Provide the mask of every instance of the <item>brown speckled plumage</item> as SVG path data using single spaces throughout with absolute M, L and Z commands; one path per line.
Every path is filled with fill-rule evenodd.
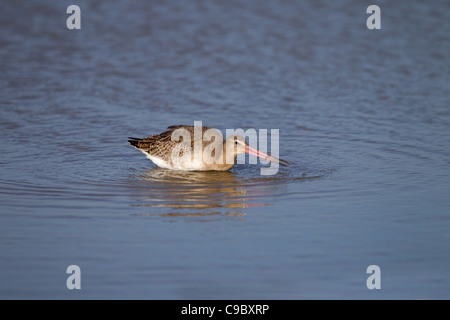
M 220 144 L 210 145 L 215 140 L 209 140 L 213 138 L 222 137 L 221 132 L 213 128 L 201 126 L 203 132 L 195 132 L 201 127 L 178 125 L 169 127 L 163 133 L 143 138 L 135 138 L 129 137 L 129 144 L 141 151 L 152 161 L 157 165 L 164 168 L 183 170 L 199 170 L 203 171 L 212 170 L 225 171 L 231 169 L 235 163 L 236 156 L 241 153 L 248 153 L 259 157 L 282 165 L 287 167 L 288 162 L 271 156 L 261 152 L 249 146 L 245 141 L 244 137 L 237 135 L 230 136 Z M 190 144 L 179 144 L 187 133 L 190 137 Z M 227 146 L 232 147 L 233 152 L 227 154 Z M 178 132 L 173 136 L 177 129 L 185 129 Z M 207 137 L 206 132 L 212 135 Z M 204 149 L 208 146 L 208 150 Z
M 166 131 L 160 134 L 154 135 L 144 138 L 137 138 L 129 137 L 128 143 L 133 146 L 144 151 L 148 152 L 150 155 L 158 157 L 166 161 L 169 161 L 170 156 L 172 148 L 180 142 L 176 141 L 172 141 L 172 135 L 175 130 L 180 129 L 184 129 L 188 131 L 191 135 L 191 147 L 194 148 L 194 126 L 178 125 L 173 126 L 169 126 Z M 213 128 L 202 126 L 202 137 L 206 130 L 213 129 Z M 203 141 L 203 148 L 211 142 L 208 141 Z

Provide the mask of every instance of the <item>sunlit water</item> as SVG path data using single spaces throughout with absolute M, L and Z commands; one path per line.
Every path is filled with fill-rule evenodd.
M 450 113 L 449 40 L 450 6 L 448 1 L 382 3 L 382 30 L 366 29 L 368 2 L 354 1 L 225 1 L 77 2 L 82 12 L 81 30 L 66 29 L 66 9 L 72 2 L 39 1 L 3 3 L 0 34 L 1 88 L 0 139 L 0 298 L 70 298 L 204 299 L 403 298 L 421 299 L 450 298 Z M 280 157 L 293 163 L 272 176 L 260 176 L 261 165 L 237 165 L 229 172 L 176 172 L 158 168 L 126 142 L 128 136 L 142 137 L 162 132 L 168 125 L 191 124 L 197 120 L 224 131 L 228 128 L 280 129 Z M 73 264 L 81 266 L 81 290 L 66 289 L 66 267 Z M 381 290 L 367 290 L 367 266 L 375 264 L 381 268 Z

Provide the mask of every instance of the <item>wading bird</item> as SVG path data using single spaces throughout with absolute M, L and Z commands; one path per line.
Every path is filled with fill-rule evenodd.
M 247 153 L 272 162 L 285 166 L 290 162 L 266 154 L 248 145 L 245 140 L 241 135 L 232 135 L 223 141 L 221 132 L 212 128 L 201 126 L 191 126 L 179 125 L 169 127 L 163 133 L 143 138 L 135 138 L 129 137 L 128 143 L 142 152 L 159 167 L 176 170 L 195 171 L 225 171 L 229 170 L 234 166 L 236 158 L 238 154 Z M 206 136 L 210 138 L 214 136 L 214 139 L 205 138 Z

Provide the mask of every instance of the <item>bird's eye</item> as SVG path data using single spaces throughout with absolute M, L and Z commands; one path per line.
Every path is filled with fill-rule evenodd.
M 235 142 L 236 146 L 238 143 L 237 139 Z

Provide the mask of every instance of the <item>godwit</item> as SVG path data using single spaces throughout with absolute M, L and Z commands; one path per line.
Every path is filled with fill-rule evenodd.
M 128 143 L 142 152 L 159 167 L 176 170 L 197 171 L 225 171 L 229 170 L 234 166 L 237 155 L 242 153 L 246 153 L 286 166 L 289 162 L 266 154 L 248 145 L 243 137 L 239 135 L 232 135 L 215 148 L 211 148 L 211 144 L 217 139 L 204 139 L 206 135 L 222 138 L 222 134 L 218 130 L 203 126 L 199 127 L 180 125 L 168 127 L 166 131 L 158 135 L 154 135 L 144 138 L 135 138 L 129 137 Z M 185 134 L 180 140 L 174 139 L 180 132 Z M 204 155 L 210 155 L 215 161 L 208 160 Z M 222 140 L 217 140 L 218 143 Z

